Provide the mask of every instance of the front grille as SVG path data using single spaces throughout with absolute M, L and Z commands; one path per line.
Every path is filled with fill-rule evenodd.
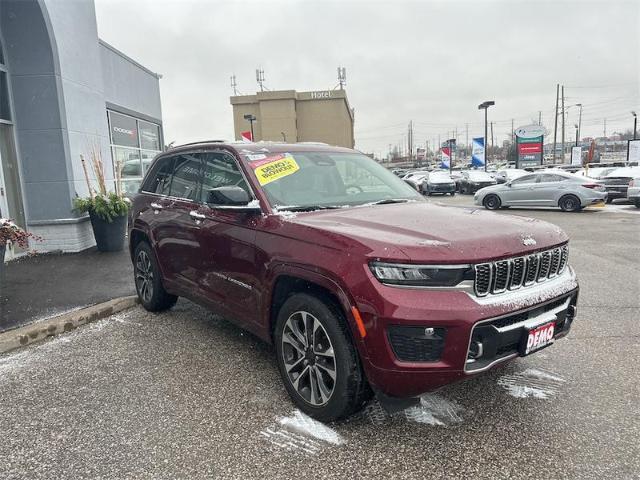
M 433 328 L 433 333 L 428 335 L 425 331 L 425 327 L 390 326 L 388 330 L 389 340 L 393 351 L 396 357 L 401 361 L 414 362 L 434 362 L 440 359 L 444 347 L 446 332 L 446 328 Z
M 515 257 L 509 259 L 475 265 L 475 293 L 479 296 L 485 296 L 489 294 L 499 294 L 508 289 L 513 290 L 545 281 L 562 273 L 566 267 L 568 258 L 568 245 L 521 257 Z

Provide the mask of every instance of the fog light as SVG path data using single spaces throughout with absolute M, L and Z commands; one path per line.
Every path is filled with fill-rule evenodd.
M 481 358 L 483 354 L 483 346 L 482 342 L 475 340 L 470 343 L 468 358 L 476 360 L 477 359 Z
M 446 333 L 446 328 L 399 326 L 390 326 L 388 329 L 388 336 L 391 347 L 395 355 L 399 360 L 409 362 L 432 362 L 439 361 L 444 348 Z

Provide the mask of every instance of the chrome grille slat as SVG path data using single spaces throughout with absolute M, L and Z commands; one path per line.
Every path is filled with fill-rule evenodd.
M 476 277 L 474 284 L 476 296 L 485 296 L 491 294 L 497 294 L 542 282 L 561 274 L 564 270 L 568 262 L 568 245 L 528 255 L 474 265 Z

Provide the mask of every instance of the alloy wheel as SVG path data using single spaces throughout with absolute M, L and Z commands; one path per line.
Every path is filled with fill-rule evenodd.
M 287 378 L 300 397 L 310 404 L 317 407 L 324 405 L 329 401 L 335 389 L 336 383 L 336 361 L 332 343 L 322 323 L 309 312 L 297 311 L 290 316 L 285 323 L 282 335 L 282 355 Z
M 136 259 L 135 278 L 137 289 L 141 298 L 145 303 L 149 303 L 153 295 L 153 268 L 148 254 L 142 249 L 138 254 Z

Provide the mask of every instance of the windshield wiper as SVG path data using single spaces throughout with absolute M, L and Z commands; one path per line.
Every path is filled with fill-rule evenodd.
M 343 208 L 336 205 L 291 205 L 289 206 L 276 206 L 276 210 L 280 212 L 284 211 L 297 212 L 306 212 L 318 210 L 335 209 Z
M 387 199 L 384 199 L 366 204 L 369 205 L 378 205 L 389 204 L 402 203 L 406 203 L 410 201 L 409 199 L 396 199 L 391 198 Z

